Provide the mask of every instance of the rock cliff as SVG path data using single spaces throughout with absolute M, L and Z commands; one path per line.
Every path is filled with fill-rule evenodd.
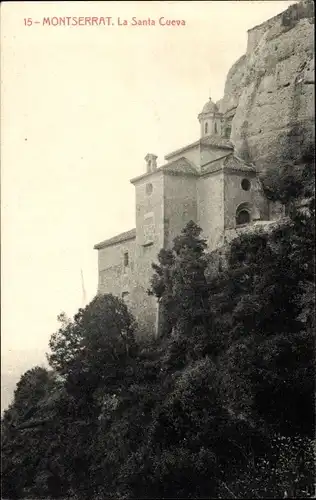
M 219 103 L 221 111 L 227 124 L 231 127 L 231 139 L 239 156 L 248 161 L 253 161 L 259 170 L 279 161 L 292 160 L 300 156 L 303 150 L 314 142 L 314 3 L 309 0 L 305 0 L 291 6 L 284 12 L 262 24 L 248 31 L 248 40 L 247 53 L 236 62 L 228 73 L 223 98 Z

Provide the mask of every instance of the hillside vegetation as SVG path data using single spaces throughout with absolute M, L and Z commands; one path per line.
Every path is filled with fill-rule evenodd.
M 157 297 L 164 318 L 162 333 L 157 339 L 150 330 L 146 340 L 138 340 L 136 323 L 123 301 L 111 295 L 98 296 L 71 319 L 61 314 L 59 330 L 51 336 L 49 358 L 50 370 L 35 367 L 24 374 L 17 386 L 13 402 L 2 418 L 2 495 L 7 498 L 72 496 L 77 499 L 214 498 L 307 498 L 313 495 L 314 471 L 314 299 L 315 196 L 313 187 L 314 171 L 313 156 L 309 156 L 299 165 L 285 166 L 269 173 L 262 180 L 267 197 L 286 206 L 288 216 L 272 230 L 245 234 L 234 240 L 227 250 L 225 260 L 213 263 L 216 273 L 206 272 L 214 256 L 209 255 L 199 227 L 191 221 L 174 241 L 172 251 L 161 250 L 155 263 L 149 292 Z

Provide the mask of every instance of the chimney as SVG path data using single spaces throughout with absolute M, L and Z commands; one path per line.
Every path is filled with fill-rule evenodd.
M 157 156 L 153 154 L 148 153 L 145 158 L 146 164 L 147 173 L 154 172 L 157 168 Z

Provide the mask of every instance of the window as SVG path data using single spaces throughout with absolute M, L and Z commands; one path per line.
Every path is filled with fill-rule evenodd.
M 231 134 L 231 128 L 229 125 L 227 128 L 226 126 L 225 133 L 225 137 L 229 139 Z
M 128 267 L 129 265 L 129 256 L 128 252 L 124 252 L 124 267 Z
M 214 131 L 216 135 L 218 130 L 217 128 L 217 124 L 215 121 L 214 126 Z
M 250 222 L 250 214 L 248 210 L 244 209 L 241 209 L 237 214 L 236 219 L 236 223 L 237 225 L 241 225 L 246 224 Z
M 149 182 L 146 186 L 146 193 L 147 195 L 151 195 L 151 194 L 153 191 L 153 185 L 150 183 Z
M 129 292 L 127 291 L 122 292 L 122 296 L 121 294 L 123 300 L 127 298 L 129 294 Z
M 243 190 L 248 191 L 250 190 L 251 184 L 249 180 L 247 179 L 243 179 L 241 182 L 241 186 Z
M 205 128 L 204 129 L 206 135 L 208 132 L 208 124 L 206 121 L 205 126 Z
M 143 232 L 144 236 L 143 245 L 149 245 L 153 244 L 154 240 L 155 229 L 154 222 L 154 216 L 153 212 L 150 212 L 144 215 Z
M 236 224 L 237 226 L 247 224 L 251 222 L 252 218 L 252 209 L 251 205 L 247 202 L 245 202 L 240 204 L 237 208 L 236 213 Z
M 218 262 L 218 272 L 222 272 L 223 271 L 223 267 L 221 257 Z

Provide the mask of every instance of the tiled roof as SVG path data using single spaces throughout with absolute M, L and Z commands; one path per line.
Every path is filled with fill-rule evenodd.
M 225 158 L 224 161 L 224 168 L 228 168 L 238 170 L 245 171 L 249 171 L 256 172 L 256 171 L 255 167 L 251 164 L 249 164 L 244 161 L 235 155 L 231 154 Z
M 136 228 L 134 228 L 130 230 L 119 234 L 109 239 L 103 241 L 99 243 L 94 246 L 94 249 L 100 249 L 120 243 L 127 240 L 134 239 L 136 236 Z
M 232 169 L 237 171 L 256 172 L 254 165 L 247 164 L 242 160 L 234 155 L 234 152 L 229 154 L 221 157 L 217 159 L 207 163 L 201 166 L 201 176 L 208 173 L 212 173 L 221 170 L 228 169 Z
M 175 174 L 197 175 L 197 170 L 194 164 L 184 157 L 182 157 L 159 167 L 152 172 L 147 172 L 131 180 L 130 182 L 133 183 L 140 180 L 150 176 L 156 173 L 163 172 Z
M 230 140 L 219 136 L 207 136 L 196 141 L 186 146 L 176 150 L 172 152 L 165 156 L 166 160 L 173 158 L 172 157 L 190 149 L 198 147 L 202 145 L 207 147 L 207 146 L 233 150 L 234 148 Z
M 219 171 L 223 170 L 223 161 L 226 156 L 224 157 L 222 157 L 207 163 L 201 166 L 201 175 L 202 175 Z
M 221 148 L 229 149 L 233 150 L 233 145 L 229 139 L 218 136 L 206 136 L 200 140 L 201 144 L 205 146 L 211 146 Z
M 162 167 L 161 167 L 164 171 L 171 172 L 176 174 L 179 173 L 195 175 L 198 175 L 197 170 L 194 164 L 184 157 L 182 157 L 178 159 L 166 164 Z

